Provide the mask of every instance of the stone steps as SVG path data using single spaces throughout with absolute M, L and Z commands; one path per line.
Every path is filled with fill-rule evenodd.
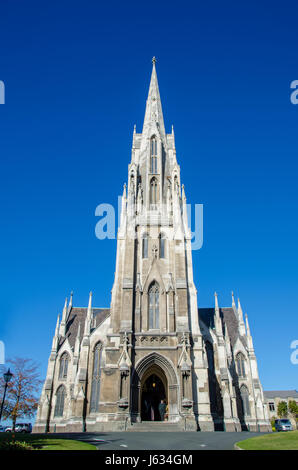
M 180 432 L 184 430 L 181 425 L 182 424 L 174 423 L 161 422 L 155 421 L 157 422 L 153 422 L 147 421 L 149 422 L 134 423 L 131 425 L 127 427 L 127 431 L 130 432 Z

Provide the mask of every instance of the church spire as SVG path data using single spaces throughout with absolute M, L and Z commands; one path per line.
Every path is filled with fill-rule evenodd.
M 238 307 L 237 311 L 238 315 L 239 329 L 240 335 L 244 336 L 246 334 L 245 330 L 245 326 L 243 318 L 243 313 L 242 308 L 240 303 L 240 299 L 238 297 Z
M 67 306 L 68 300 L 66 297 L 64 307 L 63 309 L 62 318 L 60 326 L 60 330 L 59 331 L 60 335 L 64 337 L 65 335 L 66 329 L 67 311 Z
M 153 64 L 151 78 L 146 106 L 145 116 L 144 120 L 143 129 L 143 134 L 148 133 L 152 130 L 156 131 L 160 133 L 161 137 L 165 137 L 165 132 L 161 101 L 160 96 L 157 76 L 156 69 L 156 59 L 157 58 L 153 57 L 152 62 Z
M 90 292 L 89 295 L 89 300 L 88 304 L 87 313 L 85 321 L 84 336 L 89 336 L 91 327 L 92 319 L 92 292 Z
M 56 325 L 55 332 L 52 343 L 52 352 L 56 352 L 57 350 L 59 338 L 59 328 L 60 316 L 59 314 L 57 320 Z
M 218 301 L 218 296 L 216 292 L 214 293 L 215 299 L 215 329 L 218 335 L 221 336 L 223 335 L 223 331 L 221 319 L 220 317 L 220 313 Z
M 234 310 L 235 311 L 236 310 L 236 306 L 234 296 L 233 290 L 231 293 L 232 299 L 232 307 Z
M 248 347 L 251 352 L 255 351 L 254 350 L 253 342 L 250 330 L 249 322 L 248 321 L 248 316 L 246 312 L 245 315 L 246 325 L 247 337 Z
M 71 291 L 69 304 L 68 305 L 68 316 L 72 308 L 73 302 L 73 291 Z

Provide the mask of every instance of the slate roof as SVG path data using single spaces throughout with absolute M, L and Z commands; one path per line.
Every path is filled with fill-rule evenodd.
M 71 347 L 74 348 L 79 324 L 81 325 L 80 332 L 80 340 L 82 340 L 84 331 L 85 320 L 87 313 L 87 308 L 72 307 L 68 317 L 66 328 L 66 336 L 60 340 L 59 349 L 67 338 L 68 338 Z M 233 308 L 220 308 L 220 314 L 223 320 L 224 325 L 227 329 L 233 347 L 239 335 L 238 330 L 238 322 L 234 312 Z M 214 324 L 215 308 L 199 308 L 198 310 L 199 320 L 205 324 L 207 328 L 214 328 Z M 93 308 L 92 312 L 95 319 L 95 327 L 98 327 L 110 314 L 110 308 Z M 245 337 L 240 337 L 240 338 L 245 345 Z M 277 394 L 282 392 L 273 392 Z
M 231 345 L 234 346 L 238 337 L 239 337 L 243 343 L 246 347 L 246 339 L 239 336 L 238 326 L 238 321 L 232 307 L 228 308 L 220 308 L 220 315 L 223 320 L 224 326 L 227 328 L 229 337 L 230 337 Z M 214 328 L 214 324 L 215 310 L 214 308 L 199 308 L 198 310 L 199 320 L 203 322 L 207 328 Z
M 283 390 L 279 391 L 264 391 L 264 394 L 266 398 L 294 398 L 298 399 L 298 391 L 294 390 Z
M 59 349 L 67 338 L 68 338 L 71 347 L 74 348 L 78 330 L 79 325 L 80 323 L 80 340 L 82 340 L 84 331 L 85 320 L 87 313 L 87 308 L 73 307 L 70 312 L 68 318 L 66 328 L 66 334 L 64 338 L 62 338 L 59 344 Z M 95 320 L 95 327 L 97 327 L 108 317 L 110 313 L 110 309 L 102 308 L 92 308 L 93 317 Z

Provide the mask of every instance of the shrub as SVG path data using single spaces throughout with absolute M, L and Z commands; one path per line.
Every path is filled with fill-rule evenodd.
M 22 450 L 20 451 L 27 450 L 34 450 L 34 448 L 29 444 L 25 442 L 12 440 L 7 440 L 0 442 L 0 451 L 5 450 L 11 451 L 15 451 Z
M 281 418 L 286 418 L 288 414 L 288 408 L 287 403 L 286 401 L 282 401 L 278 403 L 278 408 L 277 413 L 280 419 Z

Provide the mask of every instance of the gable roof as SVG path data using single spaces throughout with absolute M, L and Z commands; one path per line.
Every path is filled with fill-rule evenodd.
M 61 338 L 59 345 L 59 350 L 67 338 L 70 344 L 71 348 L 74 348 L 78 330 L 80 323 L 80 342 L 83 338 L 85 321 L 87 314 L 87 308 L 72 307 L 67 320 L 65 337 Z M 95 329 L 108 317 L 110 313 L 110 309 L 104 308 L 93 308 L 92 311 L 93 317 L 95 320 Z
M 236 343 L 238 336 L 246 347 L 246 338 L 239 335 L 238 320 L 236 316 L 232 307 L 228 307 L 226 308 L 220 308 L 220 315 L 223 321 L 224 328 L 227 328 L 228 334 L 230 338 L 231 344 L 233 347 Z M 215 327 L 214 319 L 215 315 L 215 308 L 199 308 L 198 310 L 199 320 L 205 324 L 207 328 L 212 329 Z

